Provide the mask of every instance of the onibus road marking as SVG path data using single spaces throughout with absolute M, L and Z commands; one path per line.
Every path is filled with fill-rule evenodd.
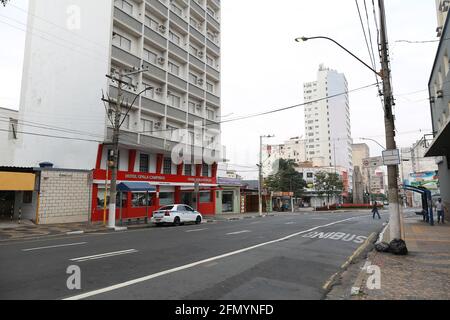
M 203 228 L 205 229 L 195 229 L 186 231 L 186 233 L 190 233 L 204 231 L 209 229 Z
M 41 250 L 56 248 L 66 247 L 73 246 L 84 245 L 88 243 L 86 242 L 82 242 L 78 243 L 65 244 L 50 246 L 40 247 L 25 249 L 21 250 L 24 252 L 34 251 Z
M 363 217 L 365 216 L 358 216 L 334 222 L 324 225 L 315 227 L 278 239 L 256 245 L 210 258 L 175 268 L 163 271 L 146 276 L 100 289 L 63 299 L 64 300 L 79 300 L 84 299 L 130 286 L 151 280 L 160 277 L 195 267 L 201 265 L 214 262 L 219 260 L 263 247 L 285 241 L 303 234 L 316 230 L 320 228 L 324 228 L 359 218 Z
M 245 233 L 249 233 L 252 231 L 248 230 L 245 230 L 241 231 L 228 233 L 225 235 L 236 235 Z
M 134 249 L 129 249 L 131 250 L 126 250 L 114 252 L 107 253 L 89 256 L 76 258 L 70 259 L 70 261 L 77 262 L 82 262 L 91 260 L 95 260 L 105 258 L 121 255 L 129 254 L 138 252 L 138 251 Z

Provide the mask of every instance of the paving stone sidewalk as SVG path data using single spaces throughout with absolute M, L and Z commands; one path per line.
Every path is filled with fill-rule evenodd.
M 360 294 L 350 298 L 354 300 L 450 300 L 450 223 L 431 226 L 422 222 L 421 218 L 411 217 L 404 220 L 405 230 L 405 237 L 409 252 L 409 256 L 400 256 L 372 251 L 368 256 L 367 260 L 373 265 L 380 267 L 381 273 L 381 290 L 369 290 L 366 285 L 369 275 L 363 271 L 359 274 L 363 276 Z

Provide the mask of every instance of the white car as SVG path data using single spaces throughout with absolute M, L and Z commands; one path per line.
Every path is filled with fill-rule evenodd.
M 177 226 L 186 223 L 190 223 L 201 224 L 203 220 L 202 214 L 195 210 L 191 207 L 186 205 L 170 205 L 161 208 L 153 213 L 152 222 L 158 225 L 168 224 L 172 224 Z

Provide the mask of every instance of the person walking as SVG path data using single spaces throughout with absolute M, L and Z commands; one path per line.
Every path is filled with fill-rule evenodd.
M 439 198 L 435 205 L 436 207 L 437 214 L 438 220 L 438 224 L 442 222 L 444 224 L 445 224 L 444 219 L 445 209 L 446 209 L 443 203 L 441 198 Z
M 373 215 L 373 219 L 375 219 L 375 215 L 378 215 L 379 220 L 381 220 L 381 217 L 378 210 L 377 202 L 375 202 L 372 210 Z

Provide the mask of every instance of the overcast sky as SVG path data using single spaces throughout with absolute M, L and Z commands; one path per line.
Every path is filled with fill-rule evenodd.
M 350 89 L 361 87 L 375 82 L 374 75 L 350 56 L 329 42 L 318 40 L 302 43 L 293 42 L 296 37 L 303 36 L 325 35 L 335 39 L 366 61 L 370 62 L 354 0 L 307 0 L 246 0 L 242 1 L 222 0 L 222 112 L 226 119 L 303 103 L 303 82 L 315 81 L 318 67 L 321 63 L 346 75 Z M 431 124 L 427 90 L 427 84 L 438 44 L 413 44 L 397 43 L 398 40 L 436 40 L 436 23 L 435 0 L 388 0 L 386 10 L 392 62 L 394 93 L 396 98 L 397 140 L 400 147 L 407 147 L 431 131 Z M 304 112 L 303 107 L 284 112 L 223 125 L 222 143 L 227 146 L 229 163 L 243 165 L 239 169 L 247 171 L 258 162 L 259 136 L 263 134 L 276 134 L 276 139 L 270 139 L 270 143 L 280 143 L 290 138 L 304 135 Z M 27 0 L 11 0 L 14 6 L 0 7 L 0 37 L 2 44 L 0 52 L 0 107 L 18 108 L 19 102 L 20 86 L 25 34 L 23 25 L 4 17 L 9 17 L 25 23 L 27 15 L 16 7 L 27 10 Z M 352 134 L 356 143 L 358 137 L 371 137 L 384 144 L 384 124 L 382 107 L 376 89 L 367 89 L 350 94 Z M 371 0 L 366 0 L 369 11 L 373 40 L 375 35 Z M 381 148 L 368 141 L 373 156 L 381 155 Z M 359 0 L 365 20 L 364 1 Z M 241 172 L 245 176 L 257 176 L 248 172 Z

